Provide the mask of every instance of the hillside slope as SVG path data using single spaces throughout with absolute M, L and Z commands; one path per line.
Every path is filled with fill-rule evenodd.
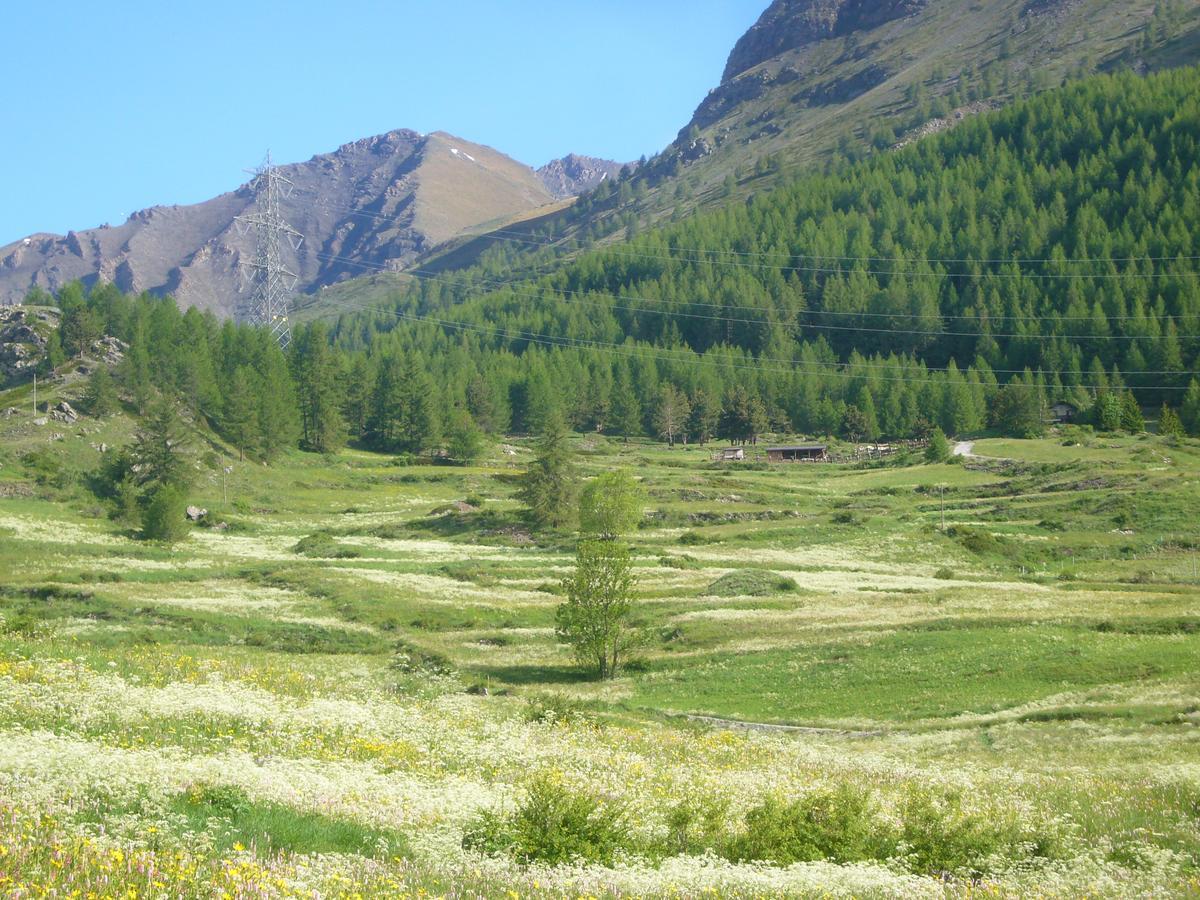
M 739 200 L 795 178 L 840 157 L 857 158 L 954 125 L 974 115 L 1093 73 L 1126 70 L 1142 73 L 1200 61 L 1200 5 L 1179 0 L 1112 3 L 1105 0 L 1002 0 L 986 3 L 946 0 L 775 0 L 731 51 L 721 83 L 709 92 L 673 142 L 630 178 L 607 182 L 546 224 L 543 235 L 570 249 L 574 242 L 612 241 L 654 224 Z M 480 242 L 481 253 L 496 242 Z
M 404 129 L 347 144 L 303 163 L 279 167 L 296 188 L 281 202 L 284 216 L 306 238 L 299 253 L 285 247 L 285 260 L 299 277 L 298 290 L 308 291 L 381 266 L 402 266 L 424 250 L 475 225 L 530 210 L 555 200 L 535 171 L 492 149 L 441 132 L 425 135 Z M 125 223 L 59 235 L 37 234 L 0 249 L 0 303 L 19 301 L 34 285 L 53 291 L 73 279 L 109 281 L 128 292 L 147 290 L 173 294 L 182 306 L 195 306 L 225 315 L 234 313 L 238 297 L 239 261 L 253 253 L 253 236 L 239 234 L 234 217 L 256 211 L 259 201 L 249 184 L 200 204 L 151 208 L 133 214 Z

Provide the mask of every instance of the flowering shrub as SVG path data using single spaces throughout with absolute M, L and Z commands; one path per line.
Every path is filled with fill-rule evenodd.
M 506 853 L 522 863 L 538 862 L 553 866 L 566 863 L 583 862 L 612 865 L 620 851 L 632 849 L 625 821 L 625 811 L 621 806 L 585 793 L 572 791 L 554 773 L 540 773 L 531 780 L 524 800 L 512 814 L 505 815 L 492 810 L 484 810 L 464 833 L 463 848 L 489 854 Z

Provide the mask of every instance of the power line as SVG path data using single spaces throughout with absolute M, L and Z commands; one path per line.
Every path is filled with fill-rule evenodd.
M 722 260 L 718 261 L 688 258 L 675 255 L 650 254 L 627 251 L 612 247 L 595 248 L 594 252 L 634 258 L 728 266 L 734 268 L 753 269 L 820 274 L 864 274 L 914 278 L 969 279 L 999 278 L 1010 279 L 1024 278 L 1050 280 L 1185 278 L 1200 278 L 1200 271 L 1178 272 L 1058 273 L 1006 272 L 991 271 L 983 273 L 857 268 L 845 268 L 838 266 L 790 266 Z M 517 238 L 498 237 L 489 233 L 476 236 L 480 238 L 544 246 L 550 246 L 539 242 Z M 897 260 L 911 263 L 936 262 L 935 260 Z M 974 260 L 964 260 L 963 264 L 974 264 Z M 807 258 L 801 255 L 792 255 L 792 258 Z M 832 257 L 811 257 L 816 260 Z M 861 262 L 870 258 L 862 257 Z
M 268 328 L 281 347 L 286 348 L 290 342 L 290 327 L 288 317 L 288 299 L 297 281 L 297 276 L 284 265 L 281 256 L 281 238 L 287 239 L 298 252 L 304 237 L 284 220 L 279 210 L 280 195 L 289 196 L 294 185 L 273 166 L 269 150 L 263 165 L 251 173 L 256 176 L 250 186 L 260 201 L 260 209 L 253 213 L 235 217 L 235 225 L 241 235 L 253 229 L 256 237 L 256 248 L 254 260 L 244 264 L 243 277 L 254 286 L 243 311 L 243 318 L 256 325 Z
M 497 285 L 513 294 L 538 299 L 545 299 L 546 293 L 575 295 L 581 299 L 572 302 L 592 303 L 635 313 L 654 313 L 655 311 L 609 303 L 604 305 L 605 300 L 667 304 L 672 302 L 665 299 L 605 294 L 547 287 L 542 292 L 514 290 L 511 285 L 518 282 L 492 282 L 485 279 L 478 283 Z M 828 325 L 799 321 L 798 327 L 818 330 L 843 331 L 878 334 L 899 334 L 942 337 L 983 337 L 985 333 L 977 331 L 957 331 L 870 327 L 861 325 Z M 1165 340 L 1168 335 L 1085 335 L 1063 334 L 996 333 L 986 332 L 989 337 L 1006 339 L 1095 341 L 1106 340 Z M 450 279 L 413 270 L 400 272 L 383 265 L 369 263 L 317 251 L 307 251 L 322 259 L 387 271 L 421 280 L 438 282 L 461 288 L 465 286 Z M 659 314 L 739 324 L 770 325 L 770 320 L 714 315 L 707 315 L 668 310 Z M 1175 340 L 1200 339 L 1200 335 L 1176 334 Z M 715 304 L 693 304 L 689 301 L 682 301 L 683 305 L 698 305 L 713 308 L 725 309 Z M 1170 371 L 1152 371 L 1144 374 L 1175 374 Z M 909 314 L 896 314 L 896 318 L 915 317 Z M 796 314 L 805 314 L 808 310 L 800 310 Z M 942 318 L 938 315 L 924 318 Z M 874 314 L 887 317 L 887 313 Z
M 910 270 L 861 269 L 825 266 L 790 266 L 744 263 L 733 260 L 709 260 L 676 255 L 642 254 L 609 246 L 593 248 L 593 252 L 640 258 L 736 267 L 827 274 L 850 274 L 856 272 L 866 274 L 913 277 L 958 278 L 984 278 L 988 277 L 1050 279 L 1104 279 L 1127 278 L 1139 279 L 1180 277 L 1200 278 L 1200 271 L 1179 272 L 1057 273 L 1008 272 L 962 273 Z M 1200 260 L 1200 256 L 1122 257 L 1107 257 L 1060 259 L 1041 258 L 1037 259 L 906 258 L 788 253 L 789 259 L 828 260 L 843 262 L 895 262 L 910 265 L 955 263 L 965 265 L 1019 265 L 1023 263 L 1052 264 L 1082 264 L 1191 261 Z M 555 248 L 558 244 L 533 239 L 524 233 L 503 229 L 469 236 L 473 238 L 524 244 L 544 248 Z M 329 210 L 389 222 L 396 221 L 393 217 L 322 201 L 320 205 Z M 734 255 L 756 255 L 764 257 L 783 255 L 767 252 L 720 250 L 697 248 L 669 248 L 678 253 L 722 253 Z M 319 198 L 317 192 L 305 191 L 310 197 Z
M 397 309 L 364 305 L 350 301 L 346 304 L 357 312 L 375 312 L 414 322 L 423 322 L 447 328 L 509 338 L 514 337 L 544 346 L 577 347 L 629 356 L 653 358 L 671 362 L 786 374 L 827 375 L 846 378 L 873 378 L 884 381 L 922 382 L 927 379 L 916 377 L 881 376 L 860 375 L 846 370 L 857 367 L 904 369 L 909 368 L 900 364 L 874 364 L 867 362 L 852 364 L 799 362 L 759 356 L 759 363 L 747 364 L 707 360 L 692 350 L 668 351 L 633 348 L 611 342 L 578 339 L 516 329 L 453 321 L 416 313 L 407 313 Z M 1145 390 L 1183 391 L 1187 388 L 1162 385 L 1140 387 Z M 914 367 L 926 372 L 946 372 L 950 369 L 914 363 Z M 344 308 L 316 314 L 311 318 L 326 318 L 345 314 Z M 1075 384 L 1069 386 L 1095 390 L 1104 389 L 1105 385 Z M 669 352 L 693 354 L 696 358 L 689 359 L 668 355 Z M 783 367 L 761 365 L 763 361 L 787 364 Z M 1186 375 L 1190 373 L 1142 373 L 1121 373 L 1123 374 L 1175 374 Z M 372 267 L 369 263 L 349 261 L 356 265 Z M 1060 379 L 1064 373 L 1048 373 Z M 1004 374 L 1019 374 L 1012 370 Z M 822 367 L 814 370 L 810 366 Z

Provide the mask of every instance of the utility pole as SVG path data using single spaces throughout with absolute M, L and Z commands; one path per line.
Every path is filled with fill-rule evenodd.
M 223 504 L 227 506 L 228 504 L 227 489 L 226 478 L 232 471 L 232 466 L 223 466 L 222 471 Z
M 36 371 L 33 374 L 33 389 L 32 393 L 33 409 L 33 414 L 36 418 L 37 410 L 37 376 Z
M 235 218 L 239 233 L 244 234 L 253 231 L 256 237 L 256 249 L 253 261 L 244 264 L 242 271 L 244 280 L 252 285 L 252 290 L 240 317 L 252 324 L 268 328 L 281 347 L 286 349 L 290 341 L 290 327 L 288 319 L 289 297 L 297 281 L 297 276 L 284 265 L 281 256 L 281 238 L 286 239 L 295 251 L 300 249 L 303 236 L 283 219 L 279 207 L 280 198 L 289 196 L 294 185 L 273 166 L 269 150 L 264 164 L 250 173 L 256 176 L 250 186 L 256 196 L 258 210 Z

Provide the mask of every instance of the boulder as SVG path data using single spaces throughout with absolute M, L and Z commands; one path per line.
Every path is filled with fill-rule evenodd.
M 186 509 L 187 518 L 191 521 L 196 522 L 207 516 L 207 509 L 189 505 Z
M 70 423 L 75 421 L 80 417 L 68 401 L 62 400 L 51 409 L 51 417 L 57 420 Z

